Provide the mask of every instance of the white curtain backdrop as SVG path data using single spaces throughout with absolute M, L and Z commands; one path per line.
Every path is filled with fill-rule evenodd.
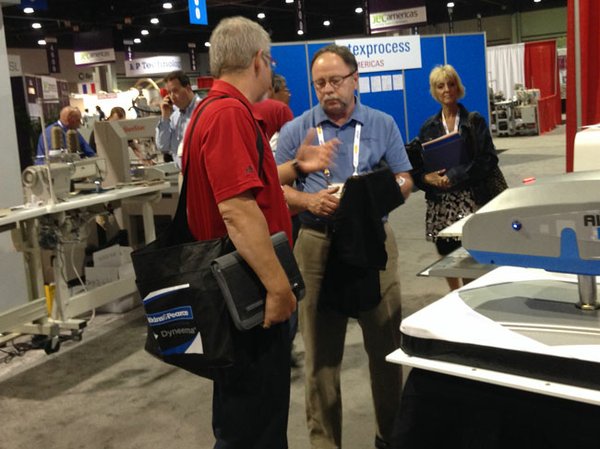
M 487 57 L 488 80 L 495 93 L 502 91 L 507 99 L 511 99 L 514 95 L 514 85 L 517 83 L 524 85 L 525 80 L 524 59 L 524 55 L 525 43 L 488 47 L 486 51 Z

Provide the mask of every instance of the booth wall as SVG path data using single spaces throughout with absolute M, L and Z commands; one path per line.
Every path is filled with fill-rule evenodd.
M 466 88 L 467 94 L 461 102 L 470 110 L 480 112 L 489 124 L 489 105 L 488 101 L 485 50 L 486 40 L 483 32 L 474 34 L 430 36 L 421 36 L 421 50 L 422 64 L 421 68 L 389 72 L 370 73 L 361 75 L 362 78 L 401 75 L 403 79 L 403 89 L 377 92 L 359 92 L 360 99 L 362 103 L 381 110 L 391 115 L 398 125 L 404 140 L 408 141 L 415 137 L 424 121 L 430 116 L 438 112 L 440 106 L 429 94 L 429 73 L 436 65 L 451 64 L 456 68 Z M 320 41 L 288 44 L 273 44 L 272 53 L 277 63 L 277 72 L 285 77 L 292 94 L 290 105 L 296 117 L 319 102 L 310 82 L 310 61 L 317 50 L 331 42 Z
M 556 45 L 556 41 L 551 41 L 533 42 L 525 44 L 525 86 L 528 88 L 536 88 L 540 89 L 540 97 L 538 104 L 539 132 L 542 133 L 552 130 L 561 122 L 561 104 Z
M 567 114 L 567 148 L 566 169 L 567 173 L 573 171 L 573 158 L 575 134 L 579 131 L 578 126 L 584 126 L 600 122 L 600 90 L 598 86 L 598 75 L 600 67 L 600 33 L 598 33 L 598 17 L 600 17 L 600 2 L 596 0 L 579 0 L 579 15 L 575 15 L 575 4 L 570 1 L 568 5 L 568 40 L 567 63 Z M 577 73 L 575 62 L 576 52 L 579 56 L 581 61 L 580 74 L 580 88 L 581 98 L 578 98 L 576 89 Z M 578 52 L 575 45 L 575 22 L 579 23 L 580 31 L 579 35 L 580 41 L 580 47 Z

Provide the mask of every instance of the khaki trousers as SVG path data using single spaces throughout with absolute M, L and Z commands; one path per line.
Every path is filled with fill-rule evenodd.
M 342 403 L 340 384 L 340 375 L 348 318 L 336 313 L 318 310 L 317 302 L 324 273 L 330 241 L 325 233 L 304 227 L 300 231 L 294 252 L 306 285 L 306 295 L 299 305 L 299 325 L 305 344 L 305 390 L 307 425 L 312 449 L 341 449 Z M 369 359 L 370 381 L 376 421 L 375 437 L 387 442 L 391 440 L 394 418 L 400 402 L 402 383 L 401 366 L 386 362 L 385 357 L 400 346 L 401 297 L 398 270 L 398 252 L 392 228 L 386 223 L 386 248 L 388 259 L 386 270 L 380 274 L 382 301 L 377 307 L 360 315 L 358 321 L 362 331 L 365 349 Z

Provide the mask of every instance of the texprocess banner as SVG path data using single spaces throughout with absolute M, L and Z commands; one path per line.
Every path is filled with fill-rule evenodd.
M 370 27 L 372 33 L 380 33 L 406 27 L 410 27 L 427 23 L 427 18 L 425 0 L 406 0 L 399 2 L 396 0 L 368 0 Z M 399 9 L 399 3 L 403 6 Z
M 361 74 L 370 72 L 393 71 L 418 68 L 422 68 L 420 37 L 415 35 L 408 36 L 396 36 L 376 38 L 368 38 L 336 40 L 337 45 L 348 47 L 355 56 L 358 64 L 358 69 Z

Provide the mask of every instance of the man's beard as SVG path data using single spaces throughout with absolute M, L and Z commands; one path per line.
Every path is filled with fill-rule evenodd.
M 323 109 L 326 113 L 330 113 L 338 115 L 342 114 L 347 110 L 348 104 L 341 99 L 341 98 L 336 95 L 329 95 L 331 96 L 324 97 L 321 101 L 321 105 Z M 335 101 L 335 104 L 327 104 L 331 101 Z

